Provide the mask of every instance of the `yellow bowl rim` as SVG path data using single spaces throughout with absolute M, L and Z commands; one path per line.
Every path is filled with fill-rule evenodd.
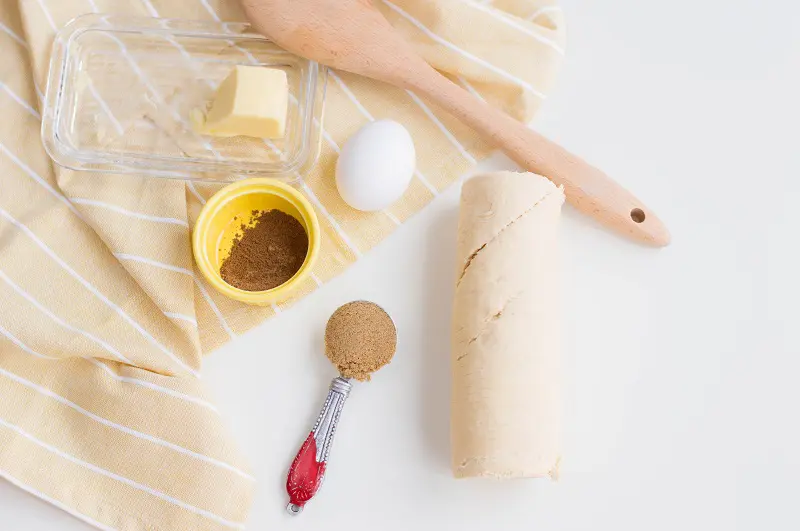
M 198 268 L 209 283 L 218 291 L 229 298 L 249 304 L 264 305 L 284 299 L 293 291 L 309 276 L 318 256 L 321 242 L 321 234 L 318 217 L 313 207 L 306 197 L 295 188 L 276 179 L 259 177 L 246 179 L 229 184 L 214 194 L 203 207 L 196 221 L 192 236 L 193 255 Z M 224 281 L 219 272 L 211 264 L 211 260 L 204 251 L 203 239 L 207 233 L 207 229 L 221 205 L 242 193 L 247 193 L 246 188 L 251 188 L 250 192 L 271 193 L 278 191 L 284 192 L 285 198 L 289 199 L 303 216 L 309 237 L 309 249 L 303 264 L 294 276 L 286 282 L 269 290 L 257 292 L 248 291 L 233 287 Z

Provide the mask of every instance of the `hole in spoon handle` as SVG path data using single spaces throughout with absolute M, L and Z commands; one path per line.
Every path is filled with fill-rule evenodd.
M 645 221 L 646 217 L 645 212 L 639 208 L 635 208 L 631 210 L 630 216 L 632 220 L 636 223 L 641 223 Z

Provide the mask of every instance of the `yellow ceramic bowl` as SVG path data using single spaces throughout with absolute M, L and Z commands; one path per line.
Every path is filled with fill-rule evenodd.
M 256 305 L 266 305 L 286 299 L 304 280 L 310 274 L 319 252 L 321 234 L 318 219 L 312 206 L 304 196 L 294 188 L 274 179 L 264 178 L 254 178 L 233 183 L 220 190 L 204 206 L 194 228 L 192 241 L 194 257 L 199 269 L 210 284 L 223 294 L 235 300 Z M 252 220 L 252 212 L 276 209 L 292 216 L 300 222 L 308 235 L 309 247 L 304 263 L 295 275 L 285 283 L 267 291 L 255 292 L 238 289 L 225 282 L 220 275 L 221 262 L 229 256 L 233 240 L 240 226 Z

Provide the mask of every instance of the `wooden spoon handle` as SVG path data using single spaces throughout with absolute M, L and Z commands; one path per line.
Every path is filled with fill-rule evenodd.
M 567 201 L 579 210 L 625 236 L 653 246 L 667 246 L 670 241 L 669 231 L 653 212 L 634 196 L 601 171 L 503 112 L 489 106 L 430 67 L 404 80 L 407 87 L 451 113 L 484 137 L 488 141 L 501 149 L 513 160 L 528 171 L 547 177 L 556 184 L 564 187 Z

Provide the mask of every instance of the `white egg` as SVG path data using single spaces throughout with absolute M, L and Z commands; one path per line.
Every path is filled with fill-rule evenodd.
M 336 183 L 338 191 L 346 203 L 357 210 L 366 211 L 377 211 L 388 207 L 402 196 L 410 183 L 416 166 L 415 147 L 410 134 L 404 126 L 396 122 L 388 120 L 381 120 L 367 124 L 348 139 L 341 150 L 336 166 Z

